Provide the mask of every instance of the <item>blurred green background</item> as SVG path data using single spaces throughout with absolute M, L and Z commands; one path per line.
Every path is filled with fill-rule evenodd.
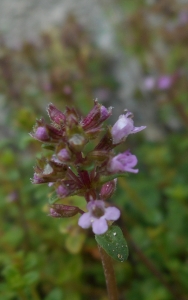
M 29 136 L 36 119 L 42 116 L 46 117 L 46 106 L 50 101 L 63 111 L 67 105 L 76 107 L 80 113 L 85 114 L 90 110 L 96 97 L 105 105 L 114 107 L 114 112 L 129 108 L 128 104 L 118 101 L 120 83 L 114 71 L 117 58 L 109 52 L 98 47 L 85 27 L 81 25 L 74 15 L 69 14 L 61 27 L 52 28 L 38 36 L 39 43 L 25 41 L 19 48 L 9 48 L 1 36 L 0 53 L 0 176 L 1 180 L 0 199 L 0 294 L 2 300 L 81 300 L 92 299 L 107 300 L 105 282 L 96 243 L 91 230 L 83 231 L 77 226 L 77 217 L 66 219 L 53 219 L 48 216 L 48 207 L 49 187 L 44 185 L 33 186 L 30 181 L 32 177 L 35 158 L 41 154 L 41 145 Z M 136 126 L 147 125 L 145 132 L 130 136 L 120 151 L 130 148 L 133 153 L 137 155 L 140 172 L 119 180 L 116 193 L 111 201 L 121 208 L 122 216 L 118 222 L 128 242 L 130 254 L 128 260 L 123 263 L 114 262 L 120 295 L 120 299 L 135 300 L 186 300 L 188 292 L 188 157 L 188 99 L 188 5 L 173 1 L 127 1 L 119 0 L 116 4 L 121 11 L 124 17 L 113 25 L 117 44 L 123 55 L 117 59 L 125 63 L 124 56 L 139 64 L 139 80 L 135 79 L 132 97 Z M 111 20 L 114 12 L 107 9 L 107 17 Z M 110 121 L 112 125 L 117 120 L 112 117 Z M 83 199 L 75 199 L 81 203 Z

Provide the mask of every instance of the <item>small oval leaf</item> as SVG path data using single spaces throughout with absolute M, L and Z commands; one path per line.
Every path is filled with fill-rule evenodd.
M 128 255 L 128 247 L 125 239 L 121 230 L 118 226 L 110 226 L 107 232 L 101 235 L 95 235 L 95 238 L 97 242 L 107 253 L 109 255 L 114 259 L 118 261 L 123 262 L 127 259 Z

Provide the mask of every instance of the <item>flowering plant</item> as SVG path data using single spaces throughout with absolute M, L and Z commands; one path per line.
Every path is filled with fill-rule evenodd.
M 120 229 L 116 226 L 112 226 L 112 223 L 120 217 L 120 211 L 117 207 L 108 205 L 107 200 L 114 194 L 118 177 L 124 176 L 126 172 L 137 173 L 139 169 L 134 169 L 137 163 L 137 158 L 128 150 L 115 156 L 114 148 L 124 142 L 129 134 L 135 133 L 143 130 L 146 126 L 136 127 L 134 126 L 132 113 L 125 111 L 113 126 L 104 126 L 104 121 L 110 117 L 112 113 L 112 107 L 107 108 L 99 103 L 95 100 L 93 108 L 86 117 L 81 117 L 74 108 L 67 107 L 64 113 L 58 110 L 53 104 L 49 104 L 47 111 L 52 123 L 48 124 L 42 119 L 38 120 L 31 134 L 32 137 L 42 142 L 46 148 L 52 151 L 52 155 L 38 159 L 32 182 L 35 184 L 41 184 L 46 183 L 55 190 L 56 195 L 55 200 L 51 200 L 49 215 L 56 218 L 72 217 L 77 214 L 81 214 L 77 224 L 83 228 L 87 228 L 91 227 L 96 236 L 97 243 L 112 257 L 120 261 L 124 261 L 127 257 L 128 253 L 123 235 Z M 67 205 L 62 203 L 67 196 L 73 196 L 78 195 L 84 197 L 87 203 L 87 212 L 84 212 L 79 206 Z M 87 144 L 92 143 L 92 144 L 96 141 L 92 149 L 88 150 Z M 60 203 L 54 203 L 58 201 L 62 202 Z

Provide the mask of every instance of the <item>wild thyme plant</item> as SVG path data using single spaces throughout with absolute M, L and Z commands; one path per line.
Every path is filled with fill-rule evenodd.
M 128 150 L 122 153 L 115 155 L 114 148 L 125 142 L 128 135 L 139 132 L 145 128 L 145 126 L 137 127 L 134 126 L 132 113 L 125 111 L 113 126 L 105 126 L 104 121 L 110 117 L 112 113 L 112 107 L 107 109 L 96 100 L 93 108 L 86 117 L 80 116 L 74 108 L 67 107 L 65 112 L 59 111 L 53 104 L 49 104 L 47 110 L 51 123 L 47 124 L 43 119 L 38 120 L 31 135 L 34 138 L 42 142 L 45 148 L 52 150 L 52 155 L 38 159 L 34 175 L 32 181 L 35 184 L 41 184 L 46 183 L 55 190 L 56 197 L 50 203 L 49 216 L 57 218 L 71 217 L 77 214 L 81 214 L 77 224 L 84 229 L 91 227 L 95 235 L 100 251 L 104 269 L 108 291 L 109 299 L 117 299 L 117 292 L 113 270 L 111 264 L 111 259 L 108 255 L 122 262 L 127 258 L 128 254 L 127 246 L 122 233 L 118 226 L 112 226 L 112 223 L 120 217 L 120 210 L 114 206 L 109 206 L 107 200 L 113 196 L 116 188 L 117 178 L 123 176 L 128 172 L 137 173 L 139 169 L 135 169 L 137 162 L 137 158 Z M 86 212 L 79 208 L 79 202 L 77 206 L 67 205 L 55 202 L 59 201 L 63 202 L 64 197 L 78 195 L 85 198 L 87 211 Z M 86 145 L 90 143 L 94 144 L 93 140 L 96 141 L 93 149 L 88 151 Z

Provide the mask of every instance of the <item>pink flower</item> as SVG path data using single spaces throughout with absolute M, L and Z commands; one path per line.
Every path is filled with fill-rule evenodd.
M 108 167 L 107 167 L 109 171 L 114 173 L 121 172 L 125 172 L 138 173 L 138 169 L 133 169 L 136 165 L 137 164 L 137 160 L 136 156 L 131 154 L 129 150 L 128 150 L 123 153 L 121 153 L 111 159 L 108 164 Z
M 121 115 L 118 120 L 113 126 L 111 130 L 111 132 L 113 140 L 113 144 L 117 144 L 119 143 L 126 137 L 130 134 L 136 133 L 146 128 L 146 126 L 134 127 L 134 124 L 132 118 L 132 113 L 128 112 L 124 115 Z
M 104 201 L 100 200 L 93 200 L 89 202 L 87 206 L 88 212 L 84 213 L 79 219 L 78 224 L 81 227 L 85 229 L 90 227 L 91 226 L 94 233 L 98 235 L 105 233 L 108 229 L 108 225 L 107 221 L 113 221 L 117 220 L 120 216 L 120 210 L 115 207 L 111 207 L 105 208 L 105 206 Z

